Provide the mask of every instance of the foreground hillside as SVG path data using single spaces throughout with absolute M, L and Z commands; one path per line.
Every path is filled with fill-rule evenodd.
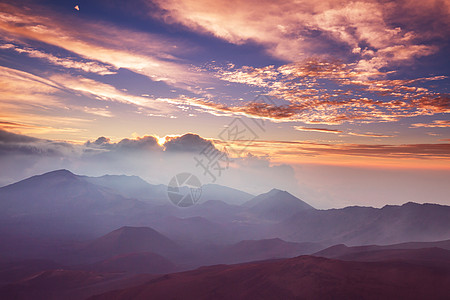
M 158 299 L 334 299 L 447 299 L 450 295 L 448 288 L 450 284 L 450 269 L 446 268 L 430 267 L 398 262 L 381 262 L 377 263 L 341 261 L 310 256 L 301 256 L 296 258 L 236 265 L 220 265 L 205 267 L 192 271 L 162 276 L 135 287 L 109 292 L 89 298 L 93 300 Z

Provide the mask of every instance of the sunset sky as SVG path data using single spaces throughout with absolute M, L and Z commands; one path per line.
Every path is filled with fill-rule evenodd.
M 375 205 L 413 201 L 448 203 L 450 168 L 450 100 L 449 96 L 450 42 L 450 1 L 391 1 L 226 1 L 180 0 L 100 1 L 0 1 L 0 127 L 0 153 L 3 157 L 0 184 L 6 184 L 54 167 L 62 167 L 93 175 L 101 175 L 110 172 L 135 174 L 155 183 L 166 183 L 173 173 L 157 178 L 139 168 L 90 168 L 79 161 L 90 151 L 114 151 L 123 140 L 143 144 L 167 153 L 167 142 L 180 142 L 180 136 L 190 132 L 202 137 L 188 141 L 203 143 L 210 139 L 218 150 L 227 149 L 236 160 L 230 169 L 241 170 L 259 163 L 265 171 L 247 172 L 267 177 L 246 190 L 257 193 L 277 186 L 267 186 L 278 183 L 318 207 L 334 207 L 351 204 Z M 252 135 L 235 140 L 227 132 L 237 121 L 251 128 Z M 246 185 L 233 181 L 231 171 L 216 183 L 242 188 Z M 296 180 L 288 184 L 283 176 L 291 176 Z M 16 160 L 25 164 L 15 168 Z

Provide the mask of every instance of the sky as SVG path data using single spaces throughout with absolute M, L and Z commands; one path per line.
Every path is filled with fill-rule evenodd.
M 150 182 L 167 184 L 177 172 L 189 172 L 197 175 L 203 183 L 223 184 L 257 194 L 275 188 L 285 189 L 319 208 L 365 205 L 401 204 L 410 201 L 450 204 L 450 117 L 449 83 L 450 55 L 450 1 L 331 1 L 224 1 L 183 0 L 89 1 L 0 1 L 0 163 L 0 186 L 32 175 L 63 167 L 85 175 L 121 174 L 138 175 Z

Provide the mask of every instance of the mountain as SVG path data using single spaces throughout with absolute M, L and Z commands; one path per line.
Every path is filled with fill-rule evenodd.
M 134 253 L 150 252 L 165 256 L 171 256 L 180 251 L 180 246 L 154 229 L 147 227 L 136 227 L 124 226 L 90 242 L 83 246 L 81 250 L 84 255 L 95 259 L 104 258 L 110 258 L 119 255 Z
M 141 201 L 126 198 L 106 188 L 87 182 L 83 177 L 75 175 L 68 170 L 58 170 L 41 175 L 37 175 L 0 189 L 0 224 L 9 231 L 13 229 L 17 234 L 30 235 L 35 238 L 43 236 L 50 237 L 87 237 L 113 229 L 117 224 L 131 222 L 139 215 L 151 208 Z
M 287 242 L 277 238 L 272 239 L 254 240 L 244 240 L 232 245 L 227 246 L 216 254 L 220 263 L 236 263 L 279 258 L 288 258 L 306 254 L 310 254 L 322 248 L 319 244 L 307 243 L 299 243 Z
M 76 175 L 66 170 L 59 170 L 32 177 L 0 189 L 0 255 L 9 259 L 49 259 L 65 265 L 91 263 L 118 255 L 141 252 L 150 252 L 162 255 L 178 265 L 189 261 L 188 266 L 197 266 L 202 263 L 203 255 L 189 254 L 182 249 L 204 253 L 203 249 L 217 249 L 246 240 L 274 240 L 278 238 L 286 242 L 307 243 L 317 243 L 325 247 L 341 243 L 351 246 L 374 244 L 384 245 L 415 241 L 434 241 L 450 239 L 450 207 L 442 205 L 407 203 L 401 206 L 386 206 L 382 208 L 362 207 L 348 207 L 341 209 L 317 210 L 287 192 L 274 189 L 267 193 L 254 197 L 242 205 L 233 205 L 220 200 L 209 200 L 187 208 L 181 208 L 171 204 L 156 205 L 123 196 L 137 195 L 151 186 L 137 176 L 104 176 L 94 178 Z M 78 246 L 89 244 L 91 240 L 121 227 L 151 227 L 178 245 L 171 247 L 163 247 L 164 251 L 152 248 L 150 243 L 139 250 L 139 233 L 126 244 L 137 246 L 126 251 L 116 251 L 122 247 L 118 241 L 115 246 L 97 246 L 102 250 L 98 250 L 92 245 L 84 250 Z M 249 195 L 235 190 L 208 184 L 209 193 L 223 191 L 217 198 L 233 195 L 241 201 Z M 239 261 L 268 257 L 262 246 L 260 254 L 243 256 Z M 107 244 L 105 239 L 99 244 Z
M 163 185 L 152 185 L 137 176 L 115 175 L 106 175 L 99 177 L 80 176 L 88 182 L 110 189 L 116 193 L 122 195 L 123 197 L 136 199 L 153 204 L 163 204 L 167 203 L 167 186 Z
M 343 244 L 334 245 L 313 254 L 313 255 L 325 257 L 330 258 L 337 258 L 341 256 L 356 253 L 375 251 L 381 250 L 412 249 L 438 248 L 450 250 L 450 240 L 444 240 L 446 241 L 426 242 L 412 242 L 395 244 L 387 245 L 379 246 L 381 245 L 373 245 L 357 246 L 349 247 Z
M 37 300 L 58 300 L 60 299 L 73 300 L 85 299 L 93 295 L 106 292 L 114 289 L 130 287 L 137 284 L 143 283 L 155 278 L 155 275 L 144 274 L 136 276 L 133 276 L 122 273 L 110 273 L 80 270 L 52 269 L 37 273 L 13 283 L 0 287 L 0 298 L 5 299 L 26 300 L 30 299 Z
M 309 210 L 301 211 L 276 226 L 274 233 L 287 241 L 303 241 L 329 243 L 333 244 L 342 243 L 350 245 L 359 245 L 378 244 L 383 245 L 414 241 L 428 241 L 445 240 L 450 238 L 450 206 L 446 206 L 434 204 L 425 204 L 407 203 L 401 206 L 386 206 L 380 209 L 368 207 L 349 207 L 341 209 L 319 210 Z
M 173 213 L 173 214 L 183 218 L 192 217 L 202 217 L 206 218 L 211 221 L 218 223 L 229 223 L 242 219 L 243 208 L 240 206 L 232 205 L 220 200 L 210 200 L 182 209 L 180 209 Z
M 201 268 L 191 271 L 166 275 L 134 287 L 109 292 L 89 298 L 92 300 L 151 299 L 328 299 L 447 299 L 450 282 L 449 270 L 394 262 L 388 263 L 375 263 L 342 261 L 310 256 L 301 256 L 296 258 L 234 265 L 219 265 Z
M 162 256 L 155 253 L 147 252 L 142 252 L 140 253 L 132 253 L 114 256 L 86 267 L 87 269 L 103 272 L 122 272 L 137 273 L 158 274 L 162 274 L 172 272 L 176 270 L 176 266 L 171 262 Z
M 151 223 L 151 226 L 166 236 L 186 246 L 190 245 L 205 244 L 225 244 L 234 238 L 231 235 L 230 228 L 218 223 L 210 221 L 206 218 L 197 216 L 193 217 L 182 218 L 170 216 L 166 216 Z
M 450 250 L 450 240 L 443 240 L 445 241 L 424 242 L 409 242 L 397 244 L 383 246 L 383 248 L 388 249 L 414 249 L 431 248 L 435 247 L 443 249 Z
M 215 184 L 207 184 L 202 186 L 202 194 L 200 200 L 201 202 L 205 202 L 209 200 L 219 200 L 231 205 L 241 205 L 253 198 L 255 196 L 248 193 L 235 189 L 228 187 Z
M 387 261 L 405 261 L 409 263 L 432 266 L 442 266 L 446 265 L 450 270 L 450 250 L 441 248 L 435 247 L 436 244 L 444 245 L 448 245 L 448 241 L 444 241 L 442 242 L 420 243 L 422 248 L 416 248 L 418 243 L 410 245 L 410 243 L 389 245 L 385 246 L 379 246 L 375 245 L 348 247 L 342 244 L 333 246 L 313 254 L 315 256 L 351 261 L 364 261 L 368 262 Z
M 0 263 L 0 286 L 4 284 L 10 283 L 30 276 L 36 273 L 51 269 L 55 269 L 63 267 L 61 265 L 55 262 L 48 260 L 25 260 L 21 261 L 6 262 Z
M 103 175 L 105 176 L 95 177 L 81 176 L 87 181 L 94 184 L 111 189 L 114 192 L 128 198 L 132 198 L 153 204 L 164 204 L 168 203 L 167 190 L 167 186 L 162 184 L 156 185 L 150 184 L 144 180 L 137 176 L 115 175 Z M 207 184 L 202 186 L 202 193 L 199 202 L 205 202 L 211 200 L 218 200 L 233 205 L 241 205 L 255 196 L 236 189 L 215 184 Z
M 82 210 L 106 211 L 113 212 L 117 210 L 141 204 L 141 202 L 135 200 L 127 199 L 106 189 L 88 182 L 82 177 L 74 174 L 67 170 L 59 170 L 35 176 L 7 186 L 0 189 L 0 197 L 1 215 L 34 214 L 48 212 L 49 208 L 51 212 L 56 213 L 67 211 L 76 212 Z
M 287 192 L 276 189 L 273 189 L 266 193 L 258 195 L 242 205 L 248 208 L 249 212 L 260 218 L 281 221 L 301 211 L 314 209 L 313 207 Z

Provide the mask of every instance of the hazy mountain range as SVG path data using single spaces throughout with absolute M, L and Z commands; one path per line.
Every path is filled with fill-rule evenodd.
M 157 300 L 167 294 L 175 298 L 186 294 L 188 299 L 235 298 L 238 292 L 241 298 L 270 298 L 271 293 L 287 299 L 303 296 L 320 295 L 326 298 L 336 293 L 350 293 L 347 283 L 353 279 L 357 293 L 378 291 L 377 298 L 392 295 L 401 297 L 422 295 L 426 292 L 432 292 L 437 296 L 441 295 L 440 284 L 450 283 L 450 207 L 442 205 L 409 203 L 400 206 L 370 207 L 348 207 L 341 209 L 318 210 L 287 192 L 275 189 L 256 196 L 231 188 L 212 184 L 204 186 L 199 204 L 184 209 L 174 205 L 167 199 L 167 186 L 149 184 L 137 176 L 107 175 L 99 177 L 78 176 L 66 170 L 57 170 L 0 188 L 0 285 L 0 298 L 5 299 L 57 299 L 61 298 L 80 299 L 119 288 L 130 288 L 119 292 L 111 292 L 95 299 L 145 299 L 150 295 Z M 400 285 L 408 286 L 433 279 L 434 283 L 425 289 L 381 289 L 389 280 L 389 276 L 398 276 Z M 332 281 L 322 290 L 310 277 Z M 252 263 L 240 265 L 203 267 L 195 271 L 188 271 L 205 265 Z M 367 286 L 359 278 L 364 273 L 372 279 Z M 244 291 L 242 280 L 255 287 Z M 296 288 L 285 283 L 297 278 Z M 233 289 L 226 289 L 224 282 L 233 283 Z M 203 289 L 199 286 L 206 280 L 210 283 Z M 168 276 L 155 275 L 185 271 Z M 142 287 L 131 287 L 141 283 Z

